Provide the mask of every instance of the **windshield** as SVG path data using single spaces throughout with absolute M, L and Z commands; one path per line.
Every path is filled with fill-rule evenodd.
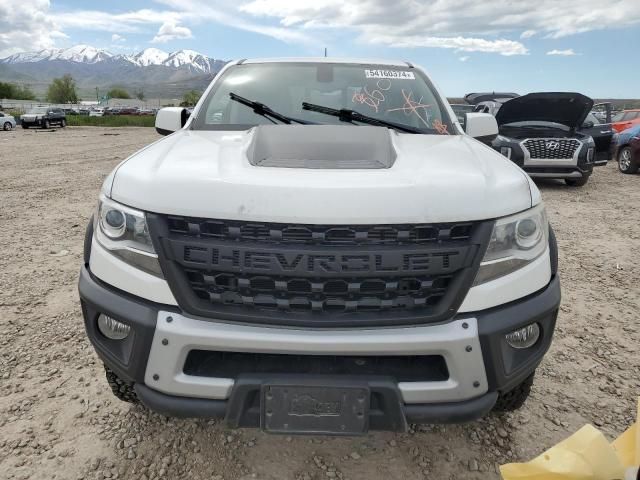
M 47 108 L 45 107 L 37 107 L 32 109 L 27 113 L 34 114 L 42 114 L 47 112 Z
M 339 110 L 346 109 L 380 120 L 418 129 L 420 133 L 437 134 L 449 134 L 454 132 L 449 118 L 435 90 L 421 72 L 409 67 L 382 67 L 370 65 L 309 63 L 265 63 L 233 66 L 223 74 L 202 104 L 191 128 L 198 130 L 233 130 L 246 129 L 256 125 L 271 124 L 273 120 L 257 114 L 247 105 L 231 100 L 230 92 L 249 100 L 262 103 L 279 114 L 315 124 L 335 124 L 350 125 L 338 118 L 315 111 L 303 109 L 303 102 Z M 361 124 L 354 120 L 354 125 Z

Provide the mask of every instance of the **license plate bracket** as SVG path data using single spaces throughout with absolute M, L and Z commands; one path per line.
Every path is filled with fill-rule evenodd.
M 261 426 L 264 431 L 272 433 L 297 434 L 363 435 L 368 431 L 369 421 L 370 390 L 365 386 L 346 386 L 263 384 L 261 390 Z

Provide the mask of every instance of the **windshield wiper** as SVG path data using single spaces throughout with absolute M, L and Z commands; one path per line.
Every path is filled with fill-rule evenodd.
M 319 105 L 303 102 L 302 105 L 303 109 L 337 117 L 341 121 L 351 123 L 355 121 L 371 125 L 388 127 L 405 132 L 423 134 L 427 131 L 413 127 L 379 119 L 365 115 L 353 110 L 345 109 L 336 109 Z
M 312 124 L 314 123 L 304 120 L 298 119 L 284 115 L 273 110 L 266 105 L 259 102 L 250 100 L 243 97 L 230 91 L 229 95 L 230 99 L 238 102 L 250 108 L 252 108 L 253 112 L 268 119 L 273 121 L 272 118 L 276 119 L 286 124 L 290 124 L 293 122 L 301 124 Z

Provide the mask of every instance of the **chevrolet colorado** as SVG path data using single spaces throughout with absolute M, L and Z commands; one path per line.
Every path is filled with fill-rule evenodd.
M 271 433 L 361 434 L 369 430 L 404 431 L 409 423 L 469 422 L 492 411 L 518 409 L 529 395 L 535 371 L 551 342 L 560 301 L 556 242 L 538 189 L 523 170 L 488 146 L 499 132 L 494 116 L 467 112 L 463 130 L 450 106 L 422 69 L 408 63 L 321 58 L 245 60 L 229 63 L 210 84 L 190 116 L 183 108 L 164 108 L 157 113 L 156 130 L 168 136 L 140 150 L 117 166 L 104 181 L 95 215 L 88 225 L 79 288 L 86 332 L 104 366 L 113 393 L 122 400 L 139 403 L 168 416 L 221 417 L 232 427 L 259 427 Z

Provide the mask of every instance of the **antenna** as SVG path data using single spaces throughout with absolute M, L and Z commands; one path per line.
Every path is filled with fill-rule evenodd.
M 324 50 L 324 57 L 327 57 L 327 47 L 325 47 Z

